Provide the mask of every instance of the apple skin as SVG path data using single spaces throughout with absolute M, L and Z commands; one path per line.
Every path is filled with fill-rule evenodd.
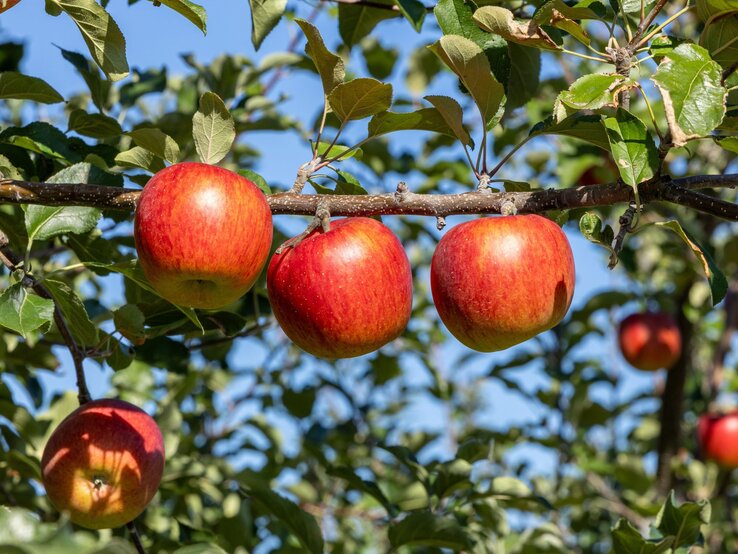
M 142 512 L 156 493 L 163 473 L 165 455 L 162 435 L 155 421 L 141 409 L 124 401 L 113 399 L 103 399 L 86 403 L 69 415 L 53 432 L 44 450 L 41 461 L 42 479 L 50 501 L 59 511 L 68 512 L 72 522 L 91 529 L 115 528 L 130 522 Z
M 299 347 L 314 356 L 331 359 L 356 357 L 376 350 L 399 336 L 409 322 L 412 306 L 412 274 L 409 262 L 400 242 L 388 228 L 377 220 L 364 217 L 352 217 L 332 221 L 328 233 L 318 228 L 297 245 L 273 256 L 267 271 L 267 288 L 274 315 L 287 336 Z
M 672 317 L 665 313 L 658 312 L 632 313 L 621 322 L 619 329 L 619 345 L 624 358 L 635 368 L 646 371 L 655 371 L 662 368 L 669 369 L 677 360 L 681 353 L 681 335 L 678 326 Z
M 173 165 L 159 172 L 146 184 L 139 198 L 134 221 L 134 237 L 140 265 L 154 289 L 162 296 L 173 303 L 196 308 L 217 309 L 233 303 L 252 287 L 268 258 L 272 240 L 272 217 L 265 195 L 249 180 L 225 169 L 201 163 L 186 162 Z
M 484 352 L 500 351 L 520 343 L 553 327 L 563 319 L 571 303 L 575 281 L 575 269 L 573 255 L 565 234 L 554 222 L 538 215 L 520 215 L 482 218 L 456 225 L 439 240 L 432 260 L 430 274 L 433 299 L 441 319 L 452 334 L 467 347 Z
M 20 0 L 0 0 L 0 13 L 2 13 L 8 10 L 20 2 Z
M 698 441 L 702 457 L 713 461 L 724 468 L 731 469 L 738 468 L 738 410 L 727 414 L 706 414 L 701 416 L 698 421 L 697 432 Z

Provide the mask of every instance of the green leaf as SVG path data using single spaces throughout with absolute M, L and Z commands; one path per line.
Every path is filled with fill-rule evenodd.
M 348 146 L 337 144 L 332 144 L 322 141 L 317 146 L 316 151 L 317 155 L 324 159 L 335 158 L 348 159 L 354 157 L 358 159 L 361 159 L 363 152 L 360 148 L 353 148 Z
M 123 131 L 117 120 L 111 117 L 101 114 L 88 114 L 85 110 L 79 109 L 72 111 L 69 117 L 68 130 L 91 138 L 102 139 L 117 137 L 121 135 Z
M 385 111 L 373 116 L 368 125 L 368 136 L 373 137 L 399 131 L 408 130 L 428 131 L 447 135 L 456 138 L 455 132 L 451 129 L 441 113 L 435 108 L 424 108 L 412 112 L 400 113 Z
M 50 323 L 53 318 L 54 304 L 52 300 L 29 293 L 21 283 L 16 283 L 6 289 L 0 297 L 0 326 L 5 327 L 19 333 L 25 337 L 31 332 Z
M 560 50 L 560 48 L 546 32 L 534 20 L 518 21 L 510 10 L 499 6 L 483 6 L 474 13 L 474 19 L 481 28 L 488 32 L 502 36 L 505 40 L 527 46 L 548 50 Z
M 713 306 L 717 305 L 726 295 L 728 286 L 726 278 L 715 262 L 709 252 L 704 249 L 684 230 L 679 222 L 672 220 L 673 221 L 657 222 L 654 225 L 667 228 L 675 233 L 683 239 L 693 252 L 702 266 L 703 271 L 707 278 L 710 286 Z
M 537 49 L 524 46 L 509 42 L 508 51 L 511 67 L 507 90 L 512 92 L 507 95 L 506 109 L 510 110 L 525 105 L 530 99 L 535 97 L 540 84 L 541 60 L 541 52 Z
M 599 215 L 593 212 L 586 212 L 580 219 L 579 224 L 579 228 L 584 237 L 591 242 L 601 246 L 610 252 L 611 256 L 616 256 L 612 246 L 614 238 L 614 232 L 611 226 L 603 223 Z
M 639 184 L 654 177 L 659 165 L 658 151 L 653 138 L 642 121 L 634 115 L 623 109 L 619 108 L 614 117 L 605 118 L 604 123 L 610 143 L 610 148 L 623 182 L 635 188 Z
M 694 44 L 684 44 L 680 45 L 665 57 L 652 79 L 660 90 L 663 99 L 666 116 L 673 142 L 677 146 L 685 145 L 688 139 L 707 135 L 720 124 L 725 114 L 727 91 L 721 83 L 722 71 L 720 65 L 712 60 L 707 50 Z
M 705 22 L 713 16 L 720 14 L 729 14 L 738 11 L 738 7 L 734 4 L 733 0 L 697 0 L 696 4 L 698 16 Z
M 724 149 L 734 153 L 738 153 L 738 137 L 732 136 L 734 137 L 713 137 L 714 142 Z
M 594 145 L 606 151 L 610 151 L 610 145 L 607 133 L 600 116 L 596 115 L 590 115 L 574 114 L 563 120 L 556 122 L 551 116 L 535 125 L 531 130 L 529 135 L 531 138 L 543 135 L 561 135 L 579 139 Z
M 49 4 L 68 14 L 73 20 L 79 29 L 85 41 L 94 60 L 111 81 L 116 81 L 122 79 L 128 75 L 129 70 L 125 50 L 125 40 L 119 27 L 103 7 L 93 0 L 47 0 Z
M 700 45 L 707 49 L 713 60 L 726 69 L 738 61 L 738 8 L 736 8 L 736 15 L 728 15 L 712 20 L 710 24 L 705 27 L 702 33 L 700 41 Z
M 392 101 L 392 86 L 370 78 L 358 78 L 351 81 L 337 85 L 328 96 L 328 101 L 333 111 L 341 121 L 356 120 L 365 118 L 389 109 Z
M 560 93 L 557 99 L 554 111 L 559 119 L 564 119 L 569 113 L 565 110 L 561 110 L 560 103 L 573 110 L 594 110 L 610 106 L 616 106 L 618 94 L 625 89 L 636 86 L 635 82 L 618 74 L 590 74 L 577 79 L 567 90 Z
M 344 81 L 345 77 L 345 65 L 343 59 L 329 50 L 328 50 L 318 29 L 310 23 L 302 19 L 295 20 L 306 36 L 307 42 L 305 49 L 306 54 L 313 62 L 321 78 L 324 93 L 327 97 L 333 89 Z
M 459 103 L 451 97 L 434 95 L 425 96 L 425 100 L 432 104 L 443 118 L 448 126 L 452 131 L 455 137 L 465 146 L 474 147 L 474 143 L 463 124 L 463 111 Z
M 46 104 L 52 104 L 64 101 L 64 98 L 53 88 L 41 79 L 10 71 L 0 73 L 0 99 L 20 99 L 33 101 Z
M 44 284 L 51 294 L 61 312 L 76 341 L 82 345 L 91 347 L 97 344 L 98 338 L 98 333 L 96 327 L 91 321 L 82 301 L 75 291 L 63 282 L 50 279 L 45 279 Z
M 368 494 L 377 500 L 385 509 L 390 516 L 394 516 L 397 511 L 397 507 L 390 502 L 380 488 L 375 482 L 366 480 L 361 478 L 350 467 L 328 467 L 327 473 L 332 476 L 347 481 L 349 489 L 353 489 Z
M 415 30 L 419 32 L 422 26 L 426 13 L 426 9 L 424 4 L 418 0 L 394 0 L 395 5 L 397 6 L 402 14 L 410 23 Z
M 471 537 L 454 517 L 438 515 L 428 511 L 414 511 L 397 523 L 391 524 L 388 533 L 388 538 L 394 550 L 402 546 L 424 546 L 451 549 L 457 551 L 468 550 L 472 548 L 474 543 Z
M 248 169 L 240 169 L 236 172 L 240 175 L 246 178 L 255 184 L 264 194 L 268 195 L 272 193 L 271 189 L 264 177 L 252 170 Z
M 369 35 L 379 22 L 392 18 L 398 17 L 399 14 L 388 9 L 383 9 L 363 4 L 356 4 L 340 3 L 338 7 L 338 14 L 339 32 L 342 39 L 345 44 L 350 47 L 358 43 L 360 40 Z M 393 0 L 376 0 L 376 3 L 385 4 L 388 6 L 393 6 Z
M 656 518 L 655 527 L 665 536 L 674 536 L 674 541 L 672 547 L 676 549 L 696 544 L 702 542 L 701 527 L 710 523 L 711 513 L 711 506 L 708 500 L 700 500 L 696 502 L 686 502 L 679 506 L 676 504 L 674 491 L 672 491 Z
M 460 79 L 474 100 L 484 121 L 488 123 L 495 117 L 505 97 L 504 88 L 495 78 L 491 72 L 489 61 L 480 47 L 470 40 L 463 37 L 452 35 L 446 35 L 429 47 Z
M 312 554 L 324 554 L 324 543 L 320 528 L 314 517 L 300 509 L 297 505 L 271 490 L 263 480 L 254 477 L 252 478 L 242 478 L 241 494 L 246 498 L 251 498 L 257 502 L 268 512 L 289 529 L 292 534 L 297 538 L 305 550 Z
M 96 208 L 73 206 L 64 207 L 60 206 L 53 206 L 30 205 L 24 206 L 25 214 L 25 223 L 29 241 L 40 240 L 45 240 L 64 233 L 73 233 L 77 234 L 86 233 L 94 229 L 102 214 L 100 210 Z M 60 171 L 47 180 L 47 184 L 62 183 L 89 183 L 91 176 L 100 170 L 89 164 L 76 164 Z
M 200 97 L 199 109 L 193 118 L 193 136 L 197 152 L 200 158 L 204 163 L 215 164 L 222 160 L 229 152 L 236 136 L 235 124 L 227 108 L 219 96 L 208 91 Z
M 620 519 L 612 531 L 613 549 L 614 554 L 664 554 L 672 552 L 673 538 L 669 537 L 662 539 L 647 540 L 643 538 L 637 530 L 625 519 Z
M 205 34 L 207 29 L 207 15 L 205 10 L 203 7 L 188 0 L 159 0 L 160 3 L 175 11 L 186 18 Z
M 94 105 L 101 111 L 107 108 L 111 100 L 111 92 L 112 84 L 110 81 L 103 79 L 98 69 L 92 61 L 80 54 L 72 51 L 68 51 L 60 48 L 63 58 L 71 63 L 80 74 L 87 85 L 91 95 Z
M 252 30 L 251 37 L 252 43 L 257 51 L 267 36 L 276 26 L 281 18 L 284 14 L 287 2 L 286 0 L 249 0 L 251 11 Z
M 160 158 L 170 163 L 175 163 L 179 160 L 180 154 L 180 150 L 178 144 L 169 136 L 157 128 L 142 128 L 128 132 L 127 135 L 131 137 L 137 146 L 141 147 L 151 152 Z
M 127 304 L 113 312 L 113 321 L 118 332 L 134 344 L 142 344 L 146 339 L 146 333 L 144 328 L 146 316 L 136 304 Z
M 434 9 L 434 14 L 444 35 L 457 35 L 469 39 L 480 47 L 485 53 L 495 77 L 499 82 L 507 84 L 510 73 L 510 61 L 508 53 L 508 43 L 500 36 L 488 33 L 479 28 L 473 17 L 473 12 L 476 8 L 474 3 L 463 0 L 439 0 Z

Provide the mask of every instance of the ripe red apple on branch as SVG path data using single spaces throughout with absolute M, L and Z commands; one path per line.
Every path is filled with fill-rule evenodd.
M 142 410 L 131 404 L 120 400 L 106 399 L 86 403 L 69 415 L 53 432 L 44 450 L 41 462 L 42 479 L 50 501 L 60 511 L 67 512 L 74 523 L 92 529 L 115 528 L 130 522 L 142 512 L 156 493 L 163 473 L 165 456 L 162 435 L 154 420 Z
M 8 10 L 20 2 L 20 0 L 0 0 L 0 13 L 2 13 Z
M 553 327 L 563 319 L 571 303 L 575 281 L 575 267 L 571 248 L 563 231 L 553 221 L 537 215 L 480 218 L 455 226 L 438 243 L 431 265 L 431 283 L 433 298 L 441 319 L 455 337 L 469 348 L 485 352 L 499 351 L 520 343 Z
M 652 371 L 671 368 L 678 359 L 681 353 L 681 335 L 678 325 L 669 314 L 658 312 L 632 313 L 621 322 L 619 329 L 619 342 L 621 351 L 625 359 L 634 367 L 641 370 Z
M 725 414 L 704 414 L 698 420 L 697 435 L 700 452 L 704 458 L 715 462 L 726 469 L 733 469 L 738 468 L 738 410 Z
M 268 257 L 272 239 L 272 221 L 270 208 L 262 191 L 249 180 L 223 168 L 205 164 L 188 162 L 173 165 L 157 173 L 144 187 L 135 212 L 134 231 L 136 247 L 142 269 L 156 291 L 170 302 L 185 306 L 209 309 L 221 308 L 237 300 L 253 286 Z
M 267 271 L 267 287 L 273 312 L 282 329 L 293 342 L 308 353 L 330 359 L 356 357 L 376 350 L 399 336 L 407 325 L 412 309 L 412 277 L 410 265 L 400 242 L 386 226 L 373 218 L 353 217 L 332 221 L 329 231 L 315 230 L 295 246 L 273 256 Z

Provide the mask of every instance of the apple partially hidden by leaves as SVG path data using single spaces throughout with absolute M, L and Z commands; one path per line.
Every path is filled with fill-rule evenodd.
M 412 305 L 412 274 L 408 259 L 400 242 L 388 228 L 377 220 L 363 217 L 353 217 L 332 221 L 329 231 L 315 230 L 295 246 L 274 255 L 267 270 L 267 288 L 274 315 L 287 336 L 298 346 L 310 354 L 328 359 L 356 357 L 376 350 L 399 336 L 409 321 Z
M 69 415 L 53 432 L 43 452 L 41 466 L 43 483 L 52 504 L 60 511 L 67 512 L 74 523 L 90 529 L 116 528 L 130 522 L 142 512 L 157 491 L 163 472 L 165 456 L 162 435 L 154 420 L 142 410 L 131 404 L 120 400 L 106 399 L 86 403 Z
M 20 0 L 0 0 L 0 13 L 2 13 L 8 10 L 14 6 L 19 3 Z
M 249 180 L 223 168 L 200 163 L 187 162 L 173 165 L 157 173 L 145 186 L 138 203 L 135 215 L 134 234 L 140 265 L 151 284 L 160 295 L 173 303 L 196 308 L 217 309 L 233 303 L 250 289 L 258 277 L 269 255 L 273 233 L 271 212 L 263 192 Z
M 610 183 L 619 179 L 619 173 L 617 165 L 611 156 L 602 154 L 602 163 L 598 165 L 593 165 L 584 170 L 578 179 L 576 185 L 579 186 L 588 186 L 598 184 Z
M 681 334 L 677 324 L 671 316 L 665 313 L 658 312 L 632 313 L 621 322 L 619 329 L 619 342 L 621 351 L 625 359 L 635 368 L 647 371 L 655 371 L 663 368 L 668 369 L 672 367 L 681 354 Z
M 573 255 L 565 234 L 553 221 L 537 215 L 480 218 L 455 226 L 439 241 L 431 263 L 431 287 L 436 308 L 444 324 L 458 340 L 470 348 L 484 352 L 499 351 L 520 343 L 553 327 L 563 319 L 571 303 L 575 281 L 575 269 Z
M 738 468 L 738 410 L 727 414 L 704 414 L 698 420 L 697 435 L 700 451 L 703 457 L 713 461 L 727 469 L 733 469 Z

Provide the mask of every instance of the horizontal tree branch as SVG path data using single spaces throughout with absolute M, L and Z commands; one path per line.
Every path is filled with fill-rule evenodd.
M 584 186 L 561 189 L 546 189 L 527 192 L 494 192 L 487 190 L 458 194 L 418 194 L 410 192 L 402 182 L 395 193 L 371 195 L 330 195 L 279 193 L 267 196 L 273 214 L 314 215 L 319 205 L 327 208 L 332 216 L 413 215 L 441 217 L 462 214 L 500 214 L 504 206 L 520 213 L 539 213 L 548 211 L 613 205 L 634 201 L 631 187 L 616 183 Z M 110 210 L 133 211 L 141 190 L 84 184 L 51 184 L 0 179 L 0 203 L 49 205 L 54 206 L 87 206 Z M 738 205 L 697 191 L 706 188 L 738 188 L 738 174 L 697 176 L 675 179 L 664 177 L 639 185 L 640 198 L 644 202 L 663 201 L 688 207 L 723 219 L 738 221 Z

